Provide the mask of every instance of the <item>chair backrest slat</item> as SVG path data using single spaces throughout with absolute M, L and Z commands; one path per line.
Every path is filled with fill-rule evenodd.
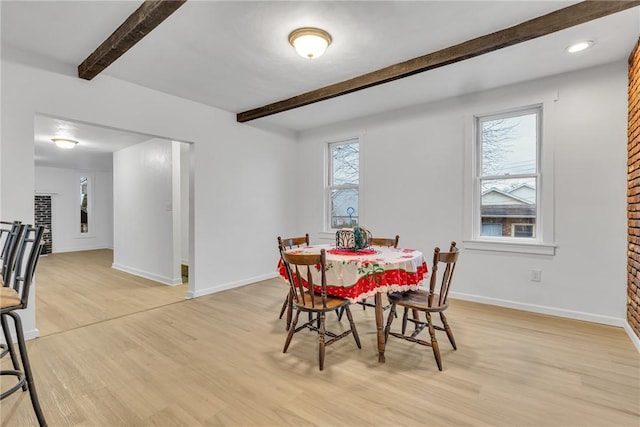
M 21 297 L 21 307 L 27 307 L 30 287 L 32 283 L 36 267 L 40 256 L 42 240 L 44 232 L 44 226 L 24 226 L 24 231 L 20 240 L 15 262 L 14 273 L 12 280 L 12 286 Z
M 320 292 L 322 308 L 326 308 L 327 303 L 326 282 L 326 252 L 323 248 L 320 254 L 290 254 L 281 249 L 282 260 L 284 264 L 294 296 L 294 300 L 299 301 L 306 305 L 308 297 L 311 304 L 315 308 L 315 300 L 312 295 L 315 289 L 320 288 Z M 313 274 L 313 270 L 318 270 L 321 276 L 320 283 L 314 282 Z M 307 285 L 305 290 L 305 281 Z
M 304 236 L 288 238 L 281 238 L 279 235 L 277 239 L 278 241 L 278 247 L 284 249 L 290 249 L 294 247 L 299 247 L 303 245 L 309 246 L 309 235 L 307 232 Z
M 1 268 L 2 278 L 5 286 L 9 286 L 14 267 L 16 257 L 18 252 L 20 240 L 24 232 L 25 226 L 18 221 L 11 223 L 2 222 L 3 226 L 0 232 L 0 235 L 5 234 L 2 250 L 2 256 L 1 254 L 2 262 Z M 9 224 L 12 226 L 5 228 Z
M 399 239 L 399 235 L 396 235 L 395 238 L 388 238 L 372 237 L 370 240 L 370 245 L 373 246 L 383 246 L 396 248 L 398 247 Z
M 438 293 L 438 300 L 437 302 L 440 306 L 446 304 L 454 271 L 459 254 L 459 250 L 456 246 L 456 242 L 452 242 L 448 252 L 441 252 L 437 246 L 434 250 L 434 254 L 431 274 L 430 287 L 430 291 L 428 299 L 428 303 L 429 307 L 433 306 L 434 295 Z M 440 283 L 440 289 L 435 289 L 438 285 L 437 272 L 441 264 L 445 264 Z

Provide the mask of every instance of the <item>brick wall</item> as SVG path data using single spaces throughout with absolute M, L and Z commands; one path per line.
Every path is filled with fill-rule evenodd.
M 45 227 L 45 231 L 43 237 L 43 246 L 40 254 L 48 254 L 52 252 L 51 218 L 52 209 L 51 202 L 51 196 L 36 195 L 34 201 L 34 217 L 35 221 L 34 222 L 37 227 L 41 225 Z
M 627 321 L 636 334 L 640 339 L 640 38 L 629 58 L 628 129 L 628 191 L 627 195 L 628 211 L 628 279 L 627 302 Z

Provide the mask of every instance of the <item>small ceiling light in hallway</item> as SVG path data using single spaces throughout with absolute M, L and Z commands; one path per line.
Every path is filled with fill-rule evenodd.
M 78 143 L 78 141 L 69 139 L 59 138 L 53 138 L 52 141 L 55 144 L 60 148 L 65 149 L 71 149 L 75 147 Z

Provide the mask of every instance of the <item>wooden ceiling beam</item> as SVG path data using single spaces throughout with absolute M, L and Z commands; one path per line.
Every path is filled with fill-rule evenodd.
M 493 33 L 489 34 L 434 52 L 337 83 L 333 84 L 280 101 L 237 114 L 237 122 L 246 122 L 354 92 L 475 57 L 562 30 L 640 5 L 640 1 L 596 1 L 584 1 Z
M 78 77 L 88 80 L 92 79 L 115 61 L 149 33 L 187 1 L 185 0 L 145 0 L 142 5 L 127 18 L 115 31 L 78 66 Z

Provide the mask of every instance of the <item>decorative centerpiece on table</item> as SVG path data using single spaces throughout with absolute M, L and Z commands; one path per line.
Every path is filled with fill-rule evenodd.
M 360 226 L 356 226 L 352 228 L 342 228 L 336 232 L 336 248 L 341 249 L 358 251 L 369 247 L 371 242 L 372 234 L 365 228 Z

